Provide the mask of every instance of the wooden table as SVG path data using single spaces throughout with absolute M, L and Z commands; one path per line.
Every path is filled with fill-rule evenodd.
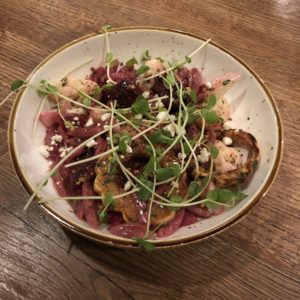
M 300 161 L 299 150 L 300 138 L 300 60 L 300 5 L 298 0 L 250 1 L 166 1 L 111 1 L 57 0 L 35 1 L 0 0 L 0 66 L 1 100 L 8 92 L 8 85 L 16 78 L 25 78 L 37 64 L 55 49 L 76 38 L 99 29 L 101 24 L 110 23 L 115 26 L 150 25 L 179 29 L 212 39 L 233 51 L 253 67 L 271 90 L 281 112 L 285 133 L 285 149 L 282 164 L 278 176 L 269 192 L 242 221 L 223 233 L 202 242 L 177 249 L 160 251 L 150 253 L 125 251 L 97 245 L 62 229 L 56 222 L 42 212 L 36 205 L 32 205 L 26 214 L 21 210 L 28 196 L 20 185 L 10 162 L 6 138 L 8 118 L 13 99 L 0 109 L 0 213 L 0 299 L 7 299 L 243 299 L 300 299 L 300 241 L 299 237 Z

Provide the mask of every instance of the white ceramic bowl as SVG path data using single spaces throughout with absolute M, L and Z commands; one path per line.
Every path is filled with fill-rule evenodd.
M 191 65 L 201 69 L 204 79 L 209 81 L 228 71 L 239 72 L 243 77 L 226 96 L 234 111 L 232 118 L 235 128 L 239 128 L 251 133 L 257 138 L 261 160 L 253 177 L 245 192 L 249 196 L 234 207 L 217 216 L 202 220 L 195 224 L 181 228 L 174 234 L 166 238 L 154 240 L 158 247 L 163 247 L 179 245 L 208 237 L 228 227 L 244 216 L 255 203 L 266 193 L 278 170 L 282 152 L 282 128 L 277 108 L 272 97 L 262 81 L 250 67 L 230 52 L 214 43 L 210 43 L 199 53 L 194 56 Z M 37 146 L 33 146 L 31 137 L 34 122 L 40 100 L 33 89 L 28 88 L 19 93 L 12 109 L 9 128 L 9 142 L 12 160 L 19 178 L 29 193 L 33 191 L 48 168 L 46 160 L 38 153 Z M 152 28 L 121 28 L 110 32 L 110 40 L 111 50 L 120 61 L 125 61 L 133 56 L 139 57 L 147 48 L 154 57 L 159 56 L 170 60 L 174 59 L 178 60 L 190 53 L 202 44 L 205 40 L 192 35 L 172 30 Z M 32 73 L 27 80 L 36 85 L 42 78 L 56 83 L 70 71 L 89 60 L 88 64 L 73 72 L 73 76 L 81 78 L 88 74 L 92 66 L 97 66 L 102 63 L 105 53 L 104 34 L 90 34 L 66 45 L 56 51 L 44 60 Z M 48 204 L 39 205 L 64 226 L 81 235 L 100 242 L 121 247 L 135 247 L 133 241 L 111 235 L 103 226 L 98 230 L 90 228 L 87 223 L 77 218 L 66 201 L 54 201 Z M 36 145 L 42 145 L 46 129 L 39 123 L 37 134 Z M 52 185 L 48 184 L 40 194 L 49 196 L 56 193 Z

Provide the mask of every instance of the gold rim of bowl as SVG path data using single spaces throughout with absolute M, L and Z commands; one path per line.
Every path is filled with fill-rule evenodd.
M 175 247 L 199 241 L 215 235 L 230 227 L 240 221 L 263 196 L 267 193 L 279 170 L 280 163 L 282 158 L 283 146 L 283 136 L 282 123 L 277 106 L 274 99 L 262 80 L 251 67 L 240 58 L 225 48 L 213 42 L 209 43 L 213 45 L 232 57 L 247 69 L 260 84 L 267 95 L 273 108 L 276 117 L 278 133 L 279 138 L 276 158 L 273 169 L 259 194 L 252 200 L 251 204 L 243 209 L 232 219 L 207 232 L 198 235 L 188 236 L 174 241 L 160 241 L 156 245 L 156 249 Z M 62 226 L 82 236 L 99 243 L 119 248 L 136 249 L 137 245 L 134 241 L 126 240 L 122 240 L 111 238 L 94 233 L 80 227 L 60 215 L 45 203 L 37 205 L 59 222 Z M 24 90 L 22 90 L 17 95 L 13 105 L 9 119 L 8 132 L 8 142 L 11 159 L 15 170 L 21 183 L 29 194 L 34 193 L 21 170 L 18 163 L 14 145 L 13 132 L 16 112 Z M 146 26 L 135 26 L 133 27 L 128 27 L 114 28 L 109 32 L 144 30 L 161 31 L 185 35 L 203 41 L 204 39 L 196 35 L 177 30 L 166 28 Z M 26 80 L 29 81 L 36 72 L 47 62 L 57 54 L 69 47 L 77 43 L 95 36 L 100 35 L 100 33 L 92 33 L 69 42 L 52 53 L 41 62 L 30 74 Z

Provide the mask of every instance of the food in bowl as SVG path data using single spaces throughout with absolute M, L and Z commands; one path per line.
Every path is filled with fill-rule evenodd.
M 193 55 L 187 55 L 182 62 L 169 62 L 159 57 L 151 57 L 150 52 L 145 52 L 140 63 L 133 57 L 124 64 L 114 58 L 108 50 L 106 57 L 106 65 L 95 68 L 87 78 L 63 78 L 58 86 L 43 79 L 37 89 L 43 100 L 51 103 L 52 109 L 39 113 L 39 119 L 47 129 L 44 145 L 39 146 L 40 153 L 49 161 L 50 171 L 30 199 L 37 194 L 50 177 L 60 197 L 44 198 L 39 202 L 48 202 L 61 199 L 70 201 L 77 216 L 87 221 L 90 226 L 97 228 L 100 223 L 105 223 L 112 234 L 126 238 L 143 239 L 155 236 L 163 238 L 174 233 L 181 226 L 189 225 L 203 218 L 210 218 L 233 206 L 247 196 L 241 192 L 241 187 L 250 180 L 259 160 L 259 152 L 254 135 L 230 126 L 231 111 L 224 95 L 241 76 L 236 73 L 226 73 L 209 83 L 203 81 L 199 68 L 186 68 Z M 240 148 L 247 149 L 246 155 Z

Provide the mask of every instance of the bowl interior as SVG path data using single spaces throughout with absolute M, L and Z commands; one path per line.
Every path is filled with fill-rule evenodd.
M 242 76 L 240 81 L 225 95 L 233 109 L 232 120 L 234 128 L 241 129 L 251 133 L 256 137 L 260 151 L 260 160 L 257 170 L 245 191 L 248 197 L 233 208 L 226 211 L 222 214 L 180 229 L 174 234 L 162 240 L 158 239 L 154 242 L 159 244 L 168 243 L 179 243 L 187 239 L 194 239 L 213 232 L 236 219 L 246 212 L 249 208 L 266 190 L 271 181 L 279 162 L 281 149 L 281 129 L 275 104 L 260 80 L 250 69 L 223 49 L 213 44 L 209 44 L 200 52 L 195 55 L 189 67 L 195 66 L 201 70 L 205 81 L 210 81 L 226 72 L 239 72 Z M 38 146 L 43 144 L 45 130 L 42 125 L 38 124 L 35 145 L 33 145 L 32 136 L 33 126 L 41 99 L 37 95 L 33 88 L 25 88 L 23 93 L 19 95 L 12 114 L 11 145 L 14 163 L 23 183 L 33 192 L 48 168 L 47 161 L 38 153 Z M 124 62 L 133 56 L 139 58 L 144 51 L 148 49 L 153 57 L 160 57 L 170 60 L 179 60 L 200 46 L 204 41 L 198 38 L 177 32 L 153 29 L 128 29 L 109 33 L 109 37 L 111 50 L 116 58 Z M 72 76 L 82 78 L 90 73 L 90 68 L 104 63 L 105 49 L 105 42 L 104 35 L 91 35 L 63 47 L 57 51 L 37 68 L 30 77 L 30 82 L 36 86 L 40 80 L 45 79 L 55 83 L 71 72 Z M 69 204 L 65 201 L 53 201 L 44 207 L 68 226 L 78 229 L 86 235 L 100 240 L 104 238 L 111 240 L 115 243 L 127 241 L 112 235 L 106 230 L 105 226 L 101 226 L 100 230 L 94 230 L 74 215 Z M 44 196 L 56 195 L 54 188 L 50 182 L 40 193 Z

